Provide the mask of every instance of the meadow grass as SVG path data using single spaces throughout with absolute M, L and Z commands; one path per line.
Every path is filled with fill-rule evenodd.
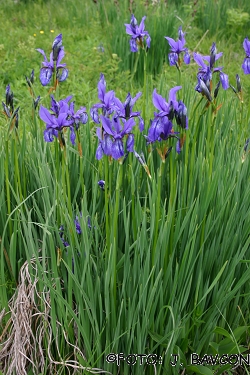
M 249 152 L 243 149 L 249 134 L 249 78 L 242 73 L 244 28 L 249 26 L 250 5 L 237 1 L 160 2 L 154 5 L 150 2 L 116 1 L 85 2 L 48 0 L 43 2 L 7 1 L 0 11 L 3 26 L 0 31 L 1 93 L 4 102 L 6 85 L 10 83 L 14 96 L 14 107 L 20 106 L 18 130 L 1 112 L 0 181 L 0 246 L 1 368 L 3 374 L 103 373 L 120 374 L 211 374 L 233 373 L 233 363 L 223 364 L 191 363 L 191 354 L 220 356 L 247 353 L 249 346 L 249 329 L 250 229 Z M 75 148 L 70 143 L 69 134 L 65 133 L 65 147 L 61 148 L 56 138 L 51 144 L 44 141 L 45 125 L 39 116 L 25 79 L 35 68 L 34 94 L 42 96 L 39 105 L 50 108 L 49 89 L 38 82 L 42 56 L 34 50 L 38 47 L 50 52 L 53 39 L 62 32 L 69 78 L 60 85 L 55 94 L 57 101 L 73 94 L 76 108 L 86 105 L 87 113 L 97 100 L 97 85 L 101 72 L 105 75 L 107 90 L 113 90 L 124 103 L 128 91 L 134 97 L 138 91 L 144 92 L 134 108 L 144 115 L 146 136 L 155 109 L 152 102 L 153 89 L 167 98 L 171 87 L 182 85 L 178 95 L 188 108 L 189 126 L 181 153 L 175 151 L 175 138 L 169 141 L 172 151 L 163 164 L 155 147 L 149 147 L 138 129 L 135 133 L 135 151 L 144 153 L 151 179 L 132 152 L 123 165 L 104 157 L 99 162 L 95 157 L 98 142 L 95 131 L 96 125 L 91 119 L 80 128 Z M 223 51 L 223 67 L 235 87 L 235 74 L 240 73 L 244 103 L 229 88 L 226 92 L 220 88 L 216 101 L 217 111 L 206 105 L 207 101 L 195 90 L 197 66 L 192 59 L 190 66 L 181 65 L 181 73 L 168 63 L 169 47 L 164 35 L 176 39 L 180 23 L 186 33 L 187 46 L 190 50 L 209 55 L 212 42 L 216 41 L 218 52 Z M 146 14 L 146 28 L 152 37 L 145 70 L 143 50 L 139 56 L 130 52 L 129 37 L 125 32 L 124 23 L 129 23 L 131 10 L 139 19 Z M 150 363 L 137 361 L 134 366 L 121 359 L 118 367 L 118 357 L 107 357 L 110 353 L 157 355 Z M 238 9 L 239 19 L 236 36 L 227 9 Z M 60 225 L 64 226 L 63 237 L 71 246 L 64 247 L 60 234 Z M 82 234 L 77 234 L 75 226 L 77 215 Z M 105 180 L 105 191 L 99 189 L 98 180 Z M 249 373 L 249 366 L 241 365 L 239 371 Z M 178 356 L 174 367 L 172 353 Z

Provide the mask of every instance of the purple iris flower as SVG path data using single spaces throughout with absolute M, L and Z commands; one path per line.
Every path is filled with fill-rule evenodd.
M 163 140 L 164 141 L 170 138 L 175 138 L 179 139 L 173 129 L 173 125 L 172 121 L 176 118 L 177 125 L 181 126 L 182 129 L 188 129 L 188 124 L 187 109 L 185 105 L 182 101 L 177 101 L 176 96 L 177 91 L 181 89 L 181 86 L 178 86 L 171 89 L 169 93 L 169 97 L 168 102 L 161 95 L 157 93 L 155 88 L 153 95 L 153 103 L 155 107 L 160 111 L 155 113 L 154 112 L 155 118 L 150 121 L 150 125 L 148 133 L 145 137 L 147 141 L 147 144 L 153 143 L 157 141 L 159 142 Z M 182 146 L 178 143 L 176 147 L 177 152 L 179 152 Z M 167 155 L 164 150 L 164 158 Z
M 10 88 L 10 84 L 9 83 L 6 87 L 6 102 L 5 100 L 6 106 L 8 106 L 9 107 L 11 112 L 15 111 L 14 110 L 14 106 L 13 101 L 14 95 Z
M 59 53 L 63 48 L 62 43 L 62 34 L 59 34 L 55 39 L 52 45 L 53 59 L 53 61 L 57 61 Z
M 104 191 L 105 189 L 105 181 L 104 180 L 100 180 L 99 179 L 98 184 L 100 188 L 100 189 Z
M 64 50 L 62 44 L 62 36 L 60 33 L 55 39 L 52 46 L 52 51 L 50 54 L 50 58 L 49 62 L 45 53 L 42 49 L 37 49 L 37 51 L 43 55 L 44 59 L 42 63 L 43 66 L 40 71 L 40 81 L 43 86 L 44 86 L 48 85 L 51 79 L 54 72 L 55 70 L 56 72 L 56 76 L 59 82 L 65 81 L 68 76 L 68 71 L 65 67 L 66 65 L 65 63 L 61 64 L 61 62 L 65 54 L 64 55 Z
M 141 22 L 139 26 L 138 27 L 137 21 L 133 14 L 132 13 L 130 24 L 125 24 L 126 29 L 126 33 L 131 36 L 130 42 L 130 46 L 131 52 L 138 52 L 138 46 L 144 48 L 143 41 L 144 43 L 144 38 L 146 38 L 146 44 L 147 48 L 150 48 L 150 45 L 151 39 L 149 34 L 148 31 L 145 31 L 145 27 L 144 22 L 146 18 L 146 16 L 143 17 Z
M 182 30 L 182 26 L 180 26 L 178 32 L 178 37 L 177 41 L 169 37 L 165 37 L 167 40 L 170 46 L 170 51 L 169 56 L 168 54 L 170 66 L 174 66 L 175 64 L 178 68 L 180 65 L 180 57 L 179 57 L 182 52 L 184 52 L 184 59 L 183 59 L 186 64 L 190 64 L 190 56 L 188 52 L 188 49 L 184 47 L 186 43 L 185 38 L 185 34 Z
M 48 109 L 42 106 L 40 106 L 39 115 L 42 120 L 46 123 L 46 129 L 44 132 L 44 138 L 46 142 L 51 142 L 54 140 L 54 136 L 58 138 L 58 131 L 62 131 L 64 127 L 68 127 L 73 124 L 73 120 L 68 120 L 68 113 L 59 113 L 58 117 L 55 117 L 57 116 L 51 114 Z
M 64 246 L 65 247 L 66 247 L 70 246 L 68 242 L 64 239 L 64 227 L 62 224 L 59 229 L 59 235 L 61 239 Z
M 70 103 L 70 104 L 68 112 L 69 118 L 69 119 L 73 120 L 73 122 L 70 126 L 71 133 L 70 134 L 71 143 L 74 145 L 75 145 L 75 140 L 76 136 L 75 131 L 79 129 L 80 124 L 86 124 L 88 120 L 88 116 L 85 107 L 81 107 L 77 112 L 74 112 L 74 102 Z
M 40 117 L 46 124 L 46 129 L 44 132 L 44 137 L 45 141 L 50 142 L 54 141 L 54 136 L 58 138 L 58 131 L 62 131 L 66 127 L 70 127 L 70 139 L 73 146 L 76 138 L 75 130 L 76 132 L 79 128 L 80 124 L 85 124 L 88 120 L 88 116 L 85 107 L 81 107 L 76 113 L 74 107 L 74 102 L 69 103 L 73 96 L 68 96 L 68 97 L 57 102 L 51 94 L 51 109 L 52 113 L 49 112 L 49 110 L 41 106 L 39 113 Z
M 250 42 L 248 38 L 245 38 L 243 43 L 243 47 L 245 51 L 246 55 L 246 59 L 245 57 L 244 61 L 242 65 L 242 68 L 244 72 L 244 74 L 250 74 Z
M 123 118 L 127 120 L 133 117 L 138 117 L 139 121 L 139 127 L 140 131 L 144 131 L 144 121 L 140 115 L 141 112 L 133 112 L 133 107 L 136 101 L 141 97 L 142 93 L 140 92 L 133 98 L 132 98 L 130 93 L 129 92 L 124 103 L 121 102 L 118 98 L 114 97 L 114 106 L 117 116 L 118 117 Z
M 118 117 L 113 116 L 112 120 L 109 119 L 101 115 L 100 118 L 102 123 L 102 127 L 97 129 L 97 136 L 99 140 L 99 144 L 96 153 L 96 157 L 99 161 L 104 154 L 112 157 L 115 159 L 119 159 L 123 157 L 126 151 L 133 152 L 134 148 L 134 134 L 131 133 L 132 129 L 135 125 L 135 121 L 134 118 L 131 118 L 127 121 Z M 126 138 L 125 147 L 124 151 L 124 139 Z M 104 131 L 102 135 L 102 129 L 103 128 Z
M 212 74 L 218 72 L 219 72 L 220 80 L 223 89 L 225 90 L 230 87 L 229 82 L 228 75 L 223 72 L 223 67 L 214 67 L 215 62 L 224 54 L 221 52 L 217 54 L 216 46 L 213 42 L 210 52 L 210 56 L 203 56 L 198 53 L 194 53 L 193 56 L 195 61 L 199 66 L 199 71 L 197 77 L 198 82 L 196 86 L 195 90 L 201 93 L 206 96 L 209 101 L 212 101 L 211 91 L 212 81 Z
M 100 107 L 102 109 L 102 113 L 104 116 L 108 116 L 113 113 L 114 109 L 114 92 L 113 90 L 106 93 L 106 82 L 104 78 L 104 76 L 101 72 L 100 77 L 100 79 L 98 83 L 98 97 L 101 102 L 96 104 L 91 107 L 90 111 L 90 115 L 93 121 L 98 124 L 100 123 L 99 111 Z

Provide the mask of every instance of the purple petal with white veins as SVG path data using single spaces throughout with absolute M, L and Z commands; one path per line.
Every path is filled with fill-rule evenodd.
M 222 72 L 220 74 L 220 79 L 223 89 L 225 90 L 229 88 L 229 80 L 228 75 Z
M 127 143 L 126 145 L 127 151 L 132 152 L 134 151 L 134 134 L 129 134 L 129 135 L 127 139 Z
M 50 68 L 41 68 L 40 73 L 40 81 L 43 86 L 44 86 L 48 85 L 51 79 L 52 75 L 52 69 Z
M 244 74 L 250 74 L 250 58 L 246 57 L 248 58 L 245 58 L 243 63 L 242 66 L 242 67 Z
M 248 58 L 249 56 L 250 58 L 250 40 L 249 42 L 248 38 L 245 38 L 243 43 L 243 47 Z
M 103 150 L 101 144 L 102 143 L 99 143 L 96 151 L 96 159 L 99 160 L 103 157 Z
M 67 79 L 68 75 L 68 69 L 62 68 L 64 69 L 60 70 L 60 74 L 58 70 L 57 72 L 57 77 L 59 81 L 60 82 L 65 81 Z
M 75 141 L 76 137 L 75 130 L 73 126 L 71 126 L 70 129 L 70 138 L 72 145 L 75 145 Z
M 112 151 L 113 143 L 112 139 L 109 135 L 105 135 L 103 140 L 102 143 L 102 147 L 104 154 L 111 156 L 112 156 Z
M 131 38 L 130 41 L 130 46 L 131 52 L 138 52 L 138 46 L 135 39 L 133 38 Z
M 118 159 L 124 156 L 124 154 L 123 143 L 121 139 L 118 139 L 114 141 L 112 147 L 112 156 L 114 159 Z

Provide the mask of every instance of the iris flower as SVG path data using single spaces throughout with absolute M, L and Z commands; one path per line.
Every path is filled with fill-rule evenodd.
M 144 131 L 144 121 L 140 115 L 141 112 L 133 112 L 133 107 L 136 101 L 141 97 L 142 93 L 140 92 L 133 98 L 132 98 L 130 93 L 129 92 L 124 103 L 121 102 L 118 98 L 114 97 L 114 106 L 117 116 L 118 117 L 123 118 L 127 120 L 133 117 L 138 117 L 139 119 L 139 127 L 140 131 Z
M 167 40 L 170 46 L 170 52 L 168 56 L 169 60 L 170 66 L 174 66 L 175 64 L 178 68 L 180 65 L 180 55 L 183 51 L 184 53 L 184 59 L 183 59 L 186 64 L 190 64 L 190 56 L 188 52 L 188 49 L 184 47 L 186 43 L 185 38 L 185 34 L 182 30 L 182 26 L 180 26 L 178 32 L 178 37 L 177 41 L 169 37 L 165 37 Z
M 113 116 L 112 120 L 109 119 L 101 115 L 100 117 L 102 124 L 102 128 L 97 128 L 97 136 L 99 140 L 99 144 L 96 152 L 96 156 L 97 160 L 100 160 L 104 154 L 113 157 L 114 159 L 118 159 L 122 158 L 125 154 L 125 152 L 133 152 L 134 148 L 134 134 L 132 134 L 132 129 L 135 125 L 135 121 L 134 118 L 130 118 L 128 121 Z M 123 146 L 125 142 L 125 147 Z M 103 127 L 104 133 L 102 130 Z
M 63 99 L 58 102 L 54 99 L 53 95 L 51 95 L 51 108 L 52 114 L 49 110 L 42 106 L 40 108 L 39 114 L 41 119 L 46 123 L 46 129 L 44 132 L 44 138 L 46 142 L 51 142 L 54 140 L 54 136 L 58 138 L 58 132 L 62 132 L 63 129 L 69 127 L 70 129 L 70 138 L 72 145 L 74 145 L 76 136 L 75 132 L 79 127 L 81 123 L 84 124 L 88 121 L 88 116 L 85 107 L 81 107 L 76 113 L 74 107 L 74 102 L 69 103 L 72 97 L 73 96 L 68 96 L 67 98 Z
M 153 105 L 160 111 L 154 113 L 155 116 L 153 120 L 151 120 L 147 137 L 146 135 L 147 144 L 151 144 L 157 141 L 159 142 L 164 141 L 170 138 L 178 138 L 176 149 L 179 154 L 181 148 L 179 139 L 173 129 L 173 121 L 175 117 L 177 124 L 183 129 L 188 129 L 188 124 L 187 109 L 185 105 L 182 101 L 177 101 L 176 96 L 177 91 L 181 90 L 181 86 L 176 86 L 170 90 L 169 95 L 168 102 L 161 95 L 157 93 L 156 89 L 154 90 L 153 95 Z M 163 157 L 165 157 L 166 153 L 168 149 L 165 149 Z
M 73 124 L 73 120 L 68 120 L 68 113 L 59 113 L 58 117 L 55 117 L 57 116 L 51 114 L 48 109 L 42 106 L 40 106 L 39 115 L 42 120 L 46 123 L 46 129 L 44 132 L 44 138 L 46 142 L 51 142 L 54 140 L 54 136 L 58 138 L 58 131 L 62 131 L 64 127 L 68 127 Z
M 194 53 L 193 56 L 195 61 L 199 66 L 199 71 L 197 77 L 198 82 L 195 88 L 195 90 L 205 95 L 208 100 L 212 101 L 211 91 L 212 87 L 212 74 L 218 72 L 220 77 L 220 81 L 223 89 L 225 90 L 229 88 L 229 82 L 228 75 L 222 71 L 223 67 L 214 67 L 215 62 L 224 54 L 221 52 L 217 54 L 216 51 L 216 46 L 213 42 L 210 52 L 210 56 L 203 56 L 198 53 Z
M 40 71 L 40 81 L 43 86 L 45 86 L 49 84 L 51 80 L 54 71 L 56 71 L 56 78 L 61 82 L 65 80 L 68 76 L 68 71 L 65 67 L 66 65 L 65 63 L 61 64 L 61 62 L 65 54 L 64 55 L 64 50 L 62 44 L 62 34 L 59 34 L 55 39 L 52 46 L 52 51 L 50 54 L 50 58 L 49 62 L 45 53 L 42 49 L 37 49 L 37 51 L 43 55 L 44 59 L 42 63 L 43 66 Z
M 100 79 L 98 83 L 98 97 L 101 103 L 98 103 L 92 106 L 90 110 L 90 115 L 93 121 L 98 124 L 100 123 L 99 110 L 100 109 L 102 109 L 102 113 L 104 116 L 108 116 L 113 113 L 114 109 L 114 92 L 113 90 L 106 93 L 106 82 L 103 74 L 101 72 L 100 77 Z
M 244 74 L 250 74 L 250 42 L 248 38 L 245 38 L 243 43 L 243 47 L 245 51 L 246 55 L 246 59 L 245 57 L 244 61 L 242 65 L 242 68 L 244 72 Z
M 138 27 L 137 20 L 132 13 L 130 24 L 125 24 L 126 29 L 126 33 L 131 36 L 130 42 L 130 46 L 131 52 L 138 52 L 138 46 L 144 48 L 143 41 L 144 43 L 144 38 L 146 38 L 146 44 L 147 48 L 150 48 L 150 45 L 151 39 L 149 34 L 148 31 L 145 31 L 145 27 L 144 22 L 146 18 L 146 16 L 143 17 L 141 22 L 139 26 Z

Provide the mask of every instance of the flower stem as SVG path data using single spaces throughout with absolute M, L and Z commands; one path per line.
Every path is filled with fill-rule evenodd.
M 162 174 L 163 164 L 165 164 L 161 162 L 161 164 L 158 170 L 157 193 L 157 197 L 155 211 L 156 209 L 155 221 L 154 238 L 152 254 L 152 266 L 154 266 L 155 262 L 155 258 L 156 246 L 158 238 L 158 232 L 160 216 L 161 206 L 161 192 L 162 178 Z
M 136 55 L 134 67 L 133 72 L 131 76 L 131 84 L 132 82 L 137 69 L 138 63 L 140 53 L 139 50 L 137 54 L 136 52 Z
M 116 184 L 115 206 L 115 208 L 113 218 L 113 234 L 112 238 L 114 238 L 114 240 L 112 248 L 112 268 L 114 272 L 113 275 L 113 290 L 114 302 L 114 306 L 116 306 L 116 265 L 118 246 L 118 221 L 120 196 L 120 192 L 121 184 L 123 177 L 123 166 L 119 165 Z M 112 288 L 112 283 L 111 286 Z
M 146 121 L 146 95 L 147 89 L 146 91 L 147 85 L 147 57 L 147 53 L 145 49 L 144 58 L 144 78 L 143 95 L 143 118 L 145 123 Z
M 108 156 L 105 156 L 105 197 L 105 217 L 106 233 L 106 237 L 107 253 L 107 257 L 109 256 L 110 248 L 110 240 L 109 221 L 109 204 L 108 187 L 109 175 L 109 171 Z M 109 186 L 109 189 L 111 189 L 111 186 Z
M 7 205 L 8 215 L 12 214 L 11 213 L 10 192 L 10 190 L 9 183 L 10 185 L 9 178 L 9 168 L 8 170 L 9 162 L 9 153 L 8 146 L 8 142 L 6 139 L 5 146 L 6 151 L 5 154 L 5 173 L 6 189 L 7 201 Z M 9 220 L 9 223 L 10 239 L 12 235 L 12 222 L 13 221 Z

